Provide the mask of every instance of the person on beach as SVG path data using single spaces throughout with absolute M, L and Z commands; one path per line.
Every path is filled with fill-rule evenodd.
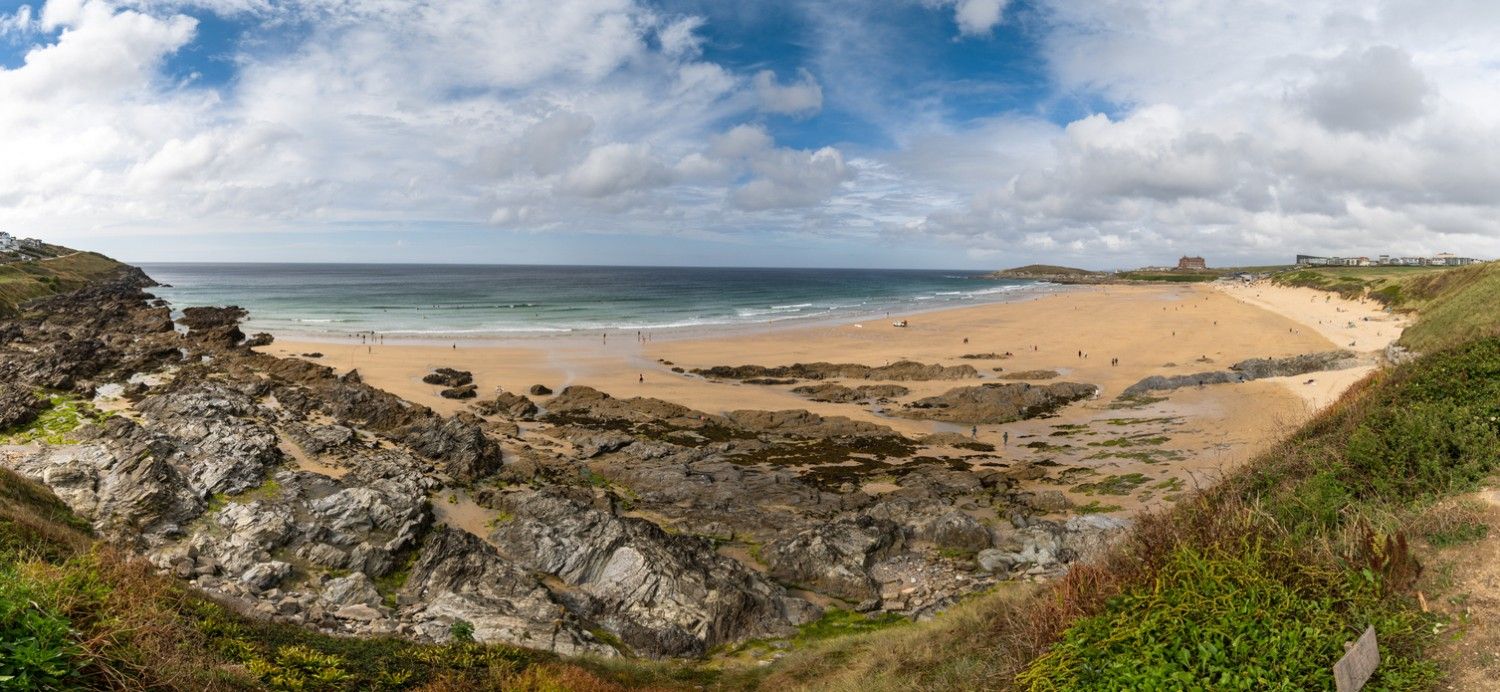
M 971 438 L 977 438 L 977 425 L 971 427 Z
M 645 383 L 644 382 L 644 377 L 643 373 L 638 375 L 638 382 L 641 384 Z
M 1002 436 L 1003 446 L 1008 446 L 1009 434 L 1007 430 Z

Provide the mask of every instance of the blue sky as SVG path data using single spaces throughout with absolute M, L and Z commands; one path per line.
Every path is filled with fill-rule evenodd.
M 817 0 L 729 3 L 706 0 L 91 0 L 0 0 L 0 152 L 0 228 L 106 251 L 130 260 L 425 261 L 980 268 L 1040 261 L 1107 267 L 1166 262 L 1179 254 L 1204 254 L 1221 263 L 1277 261 L 1294 252 L 1500 254 L 1490 190 L 1500 181 L 1495 133 L 1497 11 L 1485 2 L 1457 2 L 1436 12 L 1409 0 L 1111 3 L 1058 0 Z

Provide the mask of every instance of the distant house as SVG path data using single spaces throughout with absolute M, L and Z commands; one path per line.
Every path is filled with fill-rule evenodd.
M 1181 270 L 1203 270 L 1207 268 L 1205 259 L 1202 257 L 1194 257 L 1184 256 L 1179 259 L 1176 269 Z
M 21 248 L 37 250 L 42 248 L 43 244 L 40 239 L 32 238 L 19 239 L 19 244 Z
M 1460 257 L 1447 252 L 1428 257 L 1395 257 L 1388 255 L 1381 255 L 1375 260 L 1365 257 L 1325 257 L 1305 255 L 1296 255 L 1296 264 L 1302 266 L 1460 266 L 1478 263 L 1479 259 Z
M 18 247 L 18 240 L 6 232 L 0 232 L 0 251 L 7 252 L 15 251 Z

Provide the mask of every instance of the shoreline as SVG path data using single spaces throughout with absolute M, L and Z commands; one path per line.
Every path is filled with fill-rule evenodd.
M 386 338 L 386 345 L 422 346 L 435 347 L 456 343 L 473 347 L 531 347 L 572 341 L 591 342 L 603 333 L 627 338 L 633 332 L 649 333 L 653 341 L 676 341 L 751 335 L 850 325 L 873 321 L 888 327 L 886 320 L 896 320 L 949 311 L 1036 300 L 1047 296 L 1091 288 L 1042 282 L 1019 286 L 1014 293 L 987 294 L 1001 297 L 984 300 L 972 300 L 959 304 L 944 304 L 923 308 L 906 305 L 900 310 L 879 310 L 850 313 L 799 316 L 765 321 L 726 322 L 663 327 L 543 328 L 505 332 L 489 330 L 479 330 L 414 334 L 410 330 L 334 332 L 307 332 L 256 325 L 253 312 L 242 326 L 247 333 L 263 331 L 287 342 L 349 345 L 366 345 L 359 338 L 371 334 Z

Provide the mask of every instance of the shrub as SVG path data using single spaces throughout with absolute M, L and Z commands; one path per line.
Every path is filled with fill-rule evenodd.
M 1276 690 L 1330 689 L 1333 685 L 1331 666 L 1343 653 L 1342 643 L 1355 638 L 1370 618 L 1361 603 L 1374 600 L 1374 591 L 1356 583 L 1352 588 L 1337 576 L 1298 569 L 1293 555 L 1276 555 L 1254 545 L 1236 550 L 1179 548 L 1173 552 L 1154 583 L 1137 587 L 1109 601 L 1102 612 L 1075 622 L 1050 651 L 1033 661 L 1017 678 L 1019 688 L 1036 690 L 1157 689 Z M 1430 682 L 1430 670 L 1399 655 L 1388 655 L 1381 668 L 1386 681 Z M 1379 621 L 1376 628 L 1404 626 L 1408 623 Z
M 28 690 L 66 687 L 79 673 L 77 661 L 82 652 L 72 641 L 70 624 L 67 619 L 41 604 L 48 600 L 30 579 L 22 575 L 11 565 L 0 563 L 0 689 Z

